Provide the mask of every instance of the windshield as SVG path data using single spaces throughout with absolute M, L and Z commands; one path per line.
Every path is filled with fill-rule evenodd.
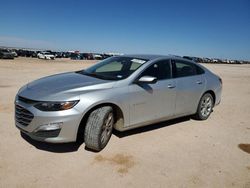
M 95 77 L 106 80 L 121 80 L 126 78 L 129 76 L 143 64 L 147 62 L 149 60 L 144 59 L 140 59 L 131 57 L 125 57 L 120 56 L 116 57 L 113 57 L 106 59 L 95 65 L 83 71 L 81 71 L 81 73 L 86 75 Z

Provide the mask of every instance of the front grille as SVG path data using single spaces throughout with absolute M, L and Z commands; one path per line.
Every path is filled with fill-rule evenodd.
M 29 111 L 19 105 L 16 105 L 15 108 L 15 118 L 16 122 L 17 122 L 22 125 L 25 126 L 29 125 L 29 124 L 32 120 L 34 117 L 34 115 Z

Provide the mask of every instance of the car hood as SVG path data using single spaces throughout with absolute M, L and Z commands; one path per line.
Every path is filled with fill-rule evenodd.
M 78 100 L 80 95 L 88 92 L 103 89 L 108 89 L 113 87 L 114 82 L 106 80 L 103 80 L 96 78 L 73 72 L 69 72 L 71 73 L 66 73 L 54 75 L 42 78 L 29 83 L 20 89 L 18 93 L 19 96 L 34 100 L 41 101 L 49 101 L 70 100 Z

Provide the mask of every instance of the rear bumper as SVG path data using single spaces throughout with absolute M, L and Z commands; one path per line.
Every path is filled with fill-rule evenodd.
M 220 85 L 215 91 L 216 98 L 215 105 L 215 106 L 220 104 L 221 100 L 222 90 L 222 85 Z

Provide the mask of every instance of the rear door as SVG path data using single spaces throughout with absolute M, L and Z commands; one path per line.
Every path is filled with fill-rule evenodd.
M 175 77 L 176 85 L 176 101 L 175 114 L 178 115 L 186 115 L 195 113 L 201 96 L 203 94 L 205 86 L 205 80 L 204 78 L 202 69 L 193 63 L 187 61 L 181 60 L 172 60 L 173 74 L 174 79 Z

